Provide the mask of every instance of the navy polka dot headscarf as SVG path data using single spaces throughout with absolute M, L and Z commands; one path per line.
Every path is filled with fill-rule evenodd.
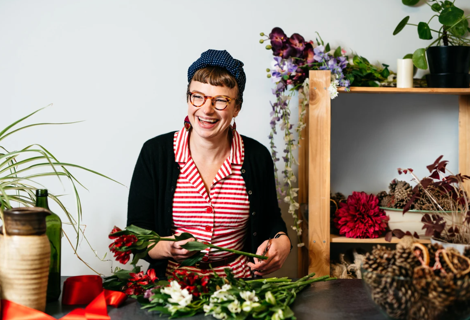
M 232 75 L 234 76 L 237 82 L 239 91 L 242 97 L 245 86 L 246 81 L 246 77 L 245 73 L 243 69 L 244 64 L 240 61 L 234 58 L 225 50 L 215 50 L 211 49 L 201 54 L 201 57 L 197 60 L 189 67 L 188 72 L 188 83 L 190 82 L 194 75 L 197 70 L 202 69 L 208 66 L 216 66 L 224 68 Z

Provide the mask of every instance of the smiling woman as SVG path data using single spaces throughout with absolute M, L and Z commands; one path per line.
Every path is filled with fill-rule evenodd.
M 229 267 L 237 278 L 268 274 L 279 269 L 288 256 L 291 246 L 278 204 L 275 187 L 273 164 L 268 150 L 257 141 L 239 134 L 235 127 L 235 118 L 241 110 L 246 79 L 242 62 L 235 59 L 226 51 L 208 50 L 188 68 L 187 104 L 188 112 L 184 127 L 180 130 L 155 137 L 144 144 L 135 168 L 130 190 L 128 208 L 128 224 L 156 231 L 159 235 L 167 237 L 185 232 L 191 233 L 200 241 L 231 249 L 247 251 L 268 256 L 265 261 L 248 261 L 247 257 L 208 248 L 201 263 L 193 267 L 183 267 L 193 272 L 204 274 L 212 269 L 220 275 L 225 276 L 223 269 Z M 195 253 L 181 247 L 189 240 L 159 243 L 148 254 L 147 259 L 159 278 L 164 278 L 180 267 L 180 263 Z

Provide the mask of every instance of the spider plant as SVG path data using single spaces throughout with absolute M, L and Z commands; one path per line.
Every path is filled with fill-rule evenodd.
M 45 188 L 37 179 L 53 176 L 62 181 L 62 177 L 70 181 L 75 195 L 77 213 L 75 217 L 66 207 L 59 198 L 60 196 L 49 193 L 49 198 L 57 204 L 66 216 L 69 222 L 73 227 L 77 236 L 75 249 L 78 247 L 80 235 L 80 223 L 82 219 L 82 207 L 77 185 L 79 185 L 86 189 L 75 177 L 68 169 L 74 168 L 86 171 L 105 178 L 115 182 L 120 183 L 100 173 L 84 167 L 74 164 L 60 161 L 47 149 L 39 144 L 32 144 L 20 149 L 12 151 L 7 150 L 2 144 L 5 139 L 9 138 L 17 132 L 33 127 L 39 126 L 72 124 L 78 122 L 52 123 L 36 123 L 24 125 L 19 125 L 24 121 L 43 109 L 41 108 L 20 119 L 9 125 L 4 129 L 0 131 L 0 215 L 3 221 L 3 210 L 12 208 L 12 203 L 17 203 L 23 206 L 34 206 L 36 201 L 36 197 L 35 193 L 36 189 Z

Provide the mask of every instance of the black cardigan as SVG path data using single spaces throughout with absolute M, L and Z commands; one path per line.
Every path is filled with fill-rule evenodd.
M 179 165 L 175 160 L 173 145 L 174 131 L 148 140 L 143 146 L 135 167 L 131 183 L 128 202 L 128 216 L 127 225 L 134 225 L 144 228 L 153 230 L 161 236 L 171 236 L 173 198 L 180 170 Z M 255 253 L 259 245 L 268 238 L 272 238 L 278 232 L 282 231 L 287 233 L 286 225 L 282 218 L 276 194 L 273 163 L 269 151 L 260 143 L 250 138 L 242 136 L 245 150 L 245 159 L 241 170 L 250 202 L 250 214 L 247 233 L 244 250 Z M 147 257 L 151 268 L 154 268 L 159 278 L 164 278 L 167 260 L 154 260 Z

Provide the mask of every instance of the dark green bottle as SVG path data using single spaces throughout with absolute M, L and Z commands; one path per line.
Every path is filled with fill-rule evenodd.
M 47 227 L 46 232 L 51 248 L 50 262 L 48 283 L 47 292 L 47 301 L 49 302 L 58 300 L 61 292 L 61 245 L 62 227 L 62 223 L 58 215 L 52 213 L 46 217 L 46 223 Z M 49 210 L 48 201 L 48 193 L 47 189 L 38 189 L 36 192 L 36 207 L 41 207 Z

